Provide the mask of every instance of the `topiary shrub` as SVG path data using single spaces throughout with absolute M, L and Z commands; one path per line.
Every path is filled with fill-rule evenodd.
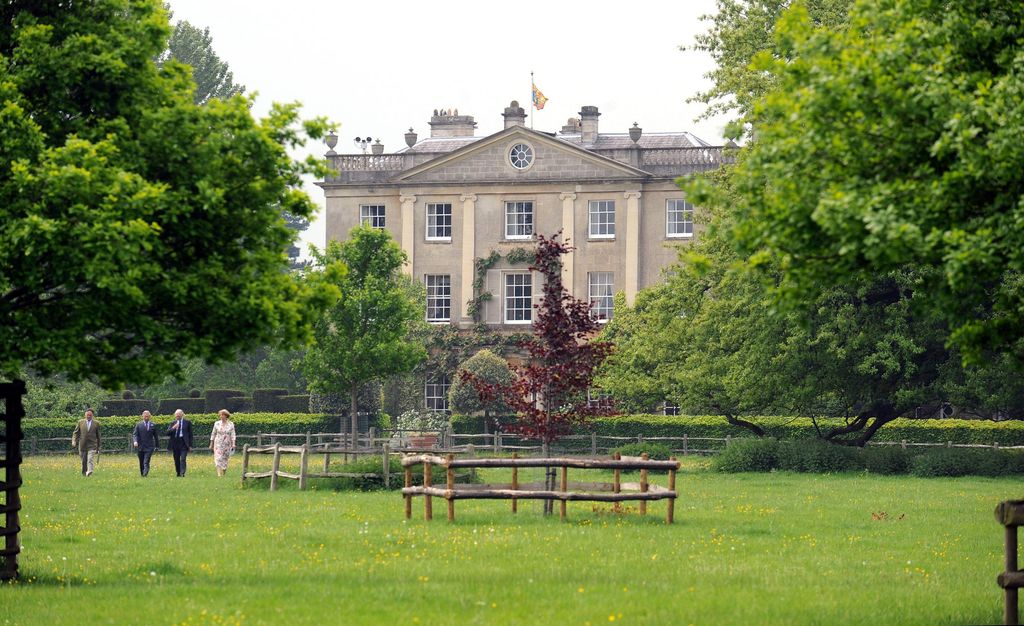
M 656 460 L 668 460 L 672 455 L 671 449 L 666 444 L 642 442 L 626 444 L 612 451 L 624 456 L 642 456 L 642 454 L 647 453 L 649 459 Z
M 187 414 L 202 414 L 205 410 L 205 400 L 202 398 L 167 398 L 159 402 L 156 414 L 163 415 L 173 415 L 176 410 L 180 409 Z
M 227 408 L 229 398 L 244 397 L 245 393 L 241 390 L 221 389 L 207 389 L 204 394 L 205 400 L 205 411 L 209 413 L 215 413 L 221 409 Z
M 135 395 L 131 390 L 127 389 L 126 389 L 122 392 L 121 396 L 123 400 L 131 400 L 135 399 Z
M 201 398 L 202 394 L 200 390 L 196 388 L 194 388 L 189 390 L 189 397 L 192 398 Z
M 744 438 L 736 441 L 724 449 L 722 453 L 713 458 L 711 467 L 716 471 L 729 473 L 744 472 L 765 472 L 777 469 L 780 443 L 773 439 L 762 439 Z

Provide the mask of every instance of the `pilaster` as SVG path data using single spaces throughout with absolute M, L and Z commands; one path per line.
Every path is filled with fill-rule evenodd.
M 409 276 L 414 276 L 414 250 L 415 246 L 414 225 L 414 208 L 416 196 L 401 194 L 399 197 L 401 204 L 401 218 L 402 222 L 401 235 L 401 246 L 407 257 L 407 263 L 403 269 Z
M 568 239 L 571 241 L 575 235 L 575 201 L 578 194 L 571 192 L 559 193 L 559 198 L 562 202 L 562 222 L 563 240 Z M 563 284 L 571 296 L 574 295 L 574 262 L 575 251 L 571 251 L 562 258 L 562 276 Z
M 625 274 L 623 287 L 628 305 L 633 306 L 638 289 L 639 263 L 640 215 L 640 199 L 642 195 L 640 191 L 627 191 L 623 194 L 626 201 L 626 220 L 625 229 L 626 247 Z
M 474 296 L 473 284 L 475 277 L 475 206 L 477 199 L 476 194 L 464 194 L 459 197 L 462 203 L 462 239 L 461 262 L 461 290 L 459 308 L 459 317 L 462 324 L 467 325 L 473 322 L 468 313 L 468 303 Z

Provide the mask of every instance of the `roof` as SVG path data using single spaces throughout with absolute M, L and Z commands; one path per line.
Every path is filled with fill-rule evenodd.
M 410 148 L 408 147 L 398 151 L 398 153 L 412 152 L 419 153 L 448 153 L 480 140 L 485 137 L 466 136 L 468 137 L 430 137 L 420 140 Z
M 664 133 L 643 133 L 638 143 L 640 148 L 658 149 L 677 148 L 710 147 L 710 144 L 688 132 L 666 132 Z M 631 148 L 634 143 L 627 133 L 620 133 L 608 134 L 600 133 L 596 142 L 592 144 L 585 144 L 586 149 L 602 150 Z M 580 134 L 559 134 L 557 139 L 583 146 Z

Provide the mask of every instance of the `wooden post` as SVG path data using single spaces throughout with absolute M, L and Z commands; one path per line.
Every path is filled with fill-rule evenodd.
M 668 497 L 666 519 L 666 523 L 671 524 L 674 522 L 674 511 L 675 495 Z M 676 486 L 676 469 L 670 469 L 668 476 L 668 488 L 671 492 L 675 492 Z M 675 461 L 677 457 L 670 457 L 670 460 Z
M 383 472 L 385 489 L 390 490 L 390 448 L 388 443 L 383 444 Z
M 373 449 L 376 437 L 376 427 L 368 427 L 368 448 Z
M 562 468 L 560 490 L 564 493 L 568 491 L 567 471 L 568 467 L 563 465 Z M 563 499 L 560 502 L 560 520 L 564 522 L 566 517 L 567 500 Z
M 466 453 L 467 457 L 472 458 L 476 458 L 476 454 L 475 451 L 476 449 L 474 444 L 471 443 L 466 446 Z M 473 466 L 470 470 L 471 481 L 476 481 L 476 468 Z
M 412 494 L 405 494 L 405 519 L 411 519 L 412 511 Z M 404 486 L 407 488 L 412 487 L 412 468 L 408 466 L 404 468 Z
M 454 501 L 452 497 L 452 492 L 454 489 L 454 470 L 451 465 L 454 455 L 450 453 L 447 455 L 446 472 L 446 488 L 447 492 L 446 496 L 448 512 L 448 521 L 451 522 L 455 520 Z
M 310 431 L 308 429 L 306 432 L 306 442 L 305 444 L 308 449 L 312 446 L 312 438 L 311 440 L 312 435 Z
M 515 491 L 519 489 L 518 474 L 518 468 L 513 465 L 512 472 L 512 482 L 511 489 Z M 513 514 L 517 513 L 517 498 L 513 497 L 511 500 L 511 506 Z M 518 456 L 518 453 L 514 452 L 512 458 L 517 460 Z
M 323 464 L 323 473 L 327 474 L 329 470 L 330 460 L 330 452 L 325 450 Z
M 280 464 L 280 443 L 274 443 L 274 451 L 272 467 L 270 491 L 276 491 L 277 487 L 278 487 L 279 477 L 278 473 Z
M 906 450 L 907 448 L 907 441 L 908 440 L 904 439 L 902 440 L 901 441 L 901 449 Z
M 432 471 L 432 467 L 430 461 L 424 461 L 422 465 L 423 469 L 423 485 L 425 489 L 431 487 Z M 425 520 L 432 520 L 432 497 L 428 494 L 424 494 L 424 501 L 425 505 L 424 512 Z
M 596 431 L 592 431 L 591 436 L 591 456 L 597 456 L 597 436 Z
M 1010 573 L 1016 572 L 1018 567 L 1018 547 L 1017 526 L 1008 524 L 1005 528 L 1005 572 Z M 1005 587 L 1004 592 L 1005 597 L 1004 604 L 1004 624 L 1019 624 L 1018 605 L 1018 588 Z
M 262 433 L 258 430 L 256 437 L 256 446 L 258 447 L 262 446 Z
M 34 455 L 37 454 L 37 448 L 38 438 L 37 436 L 33 436 L 30 442 L 30 454 Z
M 307 444 L 302 446 L 300 454 L 300 468 L 299 487 L 300 491 L 307 489 L 308 471 L 309 434 L 307 431 Z
M 617 494 L 621 492 L 621 470 L 617 468 L 613 470 L 613 493 Z M 615 502 L 613 508 L 615 512 L 619 512 L 621 508 L 620 502 Z M 613 456 L 613 460 L 621 460 L 621 454 L 617 452 Z
M 640 472 L 640 489 L 641 493 L 647 493 L 649 489 L 648 476 L 648 470 L 644 467 Z M 647 511 L 647 501 L 641 500 L 639 504 L 640 515 L 646 515 Z M 640 457 L 645 461 L 649 459 L 648 453 L 644 452 Z
M 249 444 L 245 444 L 243 447 L 242 468 L 241 473 L 241 480 L 244 486 L 247 476 L 249 461 L 249 454 L 250 456 L 249 448 Z
M 496 429 L 493 435 L 493 450 L 496 454 L 500 452 L 501 446 L 500 435 L 500 431 Z
M 683 449 L 682 451 L 684 457 L 688 454 L 688 435 L 684 433 L 683 438 Z

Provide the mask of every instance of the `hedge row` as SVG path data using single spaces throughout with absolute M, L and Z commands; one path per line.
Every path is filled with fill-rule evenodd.
M 776 470 L 810 473 L 827 473 L 861 471 L 880 474 L 910 474 L 923 477 L 988 476 L 1014 476 L 1024 474 L 1024 454 L 1016 450 L 945 448 L 927 450 L 913 449 L 904 450 L 897 446 L 880 446 L 861 448 L 831 445 L 823 442 L 800 442 L 769 439 L 744 439 L 730 446 L 713 460 L 712 467 L 720 472 L 768 472 Z
M 286 389 L 256 389 L 251 397 L 247 397 L 242 390 L 212 389 L 206 391 L 204 397 L 169 398 L 158 401 L 147 399 L 114 399 L 104 400 L 98 408 L 98 417 L 123 416 L 138 416 L 146 409 L 156 414 L 171 415 L 179 408 L 188 414 L 215 413 L 221 409 L 226 409 L 232 412 L 253 413 L 305 413 L 310 411 L 310 398 L 308 394 L 289 395 Z
M 321 414 L 295 413 L 248 413 L 232 415 L 238 435 L 254 435 L 260 432 L 282 432 L 291 433 L 314 432 L 338 432 L 338 418 Z M 40 444 L 38 450 L 70 450 L 70 439 L 78 418 L 62 418 L 31 418 L 21 421 L 27 447 L 31 439 L 64 438 L 67 442 L 64 446 L 59 442 L 49 442 L 44 446 Z M 139 419 L 135 416 L 112 416 L 99 419 L 102 437 L 122 439 L 109 447 L 119 449 L 127 445 L 125 437 L 129 437 Z M 194 435 L 197 446 L 202 446 L 207 439 L 218 416 L 214 413 L 186 414 L 194 426 Z M 172 415 L 157 415 L 152 418 L 162 435 L 173 420 Z M 165 443 L 161 435 L 161 446 Z

